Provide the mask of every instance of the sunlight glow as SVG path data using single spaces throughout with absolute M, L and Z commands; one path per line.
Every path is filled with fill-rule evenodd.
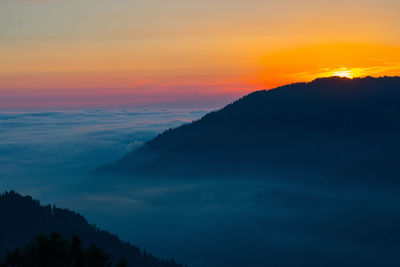
M 333 72 L 332 76 L 342 77 L 344 78 L 348 78 L 352 79 L 354 77 L 352 71 L 345 68 L 344 69 Z
M 342 68 L 332 69 L 325 69 L 325 71 L 318 74 L 317 76 L 318 78 L 325 77 L 339 77 L 352 79 L 352 78 L 365 76 L 369 74 L 368 69 L 364 68 L 354 68 L 340 67 Z

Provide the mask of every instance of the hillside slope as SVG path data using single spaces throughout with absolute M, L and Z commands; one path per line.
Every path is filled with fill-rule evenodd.
M 382 176 L 389 180 L 395 179 L 394 171 L 397 163 L 396 157 L 400 144 L 398 136 L 400 132 L 400 77 L 346 79 L 334 77 L 330 78 L 317 79 L 310 83 L 299 83 L 268 90 L 254 92 L 219 110 L 206 115 L 201 119 L 174 129 L 167 130 L 140 148 L 130 153 L 113 164 L 99 168 L 95 173 L 110 174 L 172 176 L 247 175 L 261 176 L 274 171 L 315 173 L 328 175 L 374 178 Z
M 92 244 L 103 247 L 106 253 L 110 255 L 115 262 L 120 259 L 125 258 L 130 266 L 143 267 L 178 267 L 183 265 L 177 264 L 173 261 L 163 261 L 149 254 L 143 254 L 139 248 L 118 239 L 118 237 L 98 228 L 94 225 L 90 225 L 83 216 L 67 209 L 61 209 L 54 206 L 43 206 L 37 201 L 28 196 L 22 196 L 12 191 L 0 194 L 0 230 L 2 228 L 0 242 L 0 257 L 4 256 L 6 252 L 18 247 L 24 246 L 30 242 L 34 236 L 43 233 L 57 232 L 68 238 L 75 235 L 82 239 L 84 246 L 88 247 Z

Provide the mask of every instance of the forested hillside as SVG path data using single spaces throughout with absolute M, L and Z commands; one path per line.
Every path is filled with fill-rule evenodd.
M 276 172 L 305 172 L 309 178 L 314 174 L 339 177 L 348 177 L 350 181 L 359 178 L 372 180 L 377 179 L 396 180 L 397 153 L 400 148 L 400 141 L 398 137 L 400 133 L 400 78 L 396 77 L 347 79 L 334 77 L 315 80 L 309 83 L 301 83 L 289 85 L 274 89 L 254 92 L 219 110 L 206 115 L 201 119 L 174 129 L 167 130 L 143 146 L 110 165 L 99 168 L 96 174 L 122 174 L 130 176 L 180 176 L 187 177 L 216 175 L 221 176 L 262 176 Z
M 88 248 L 93 244 L 104 249 L 105 253 L 111 256 L 110 260 L 116 262 L 121 259 L 126 259 L 130 266 L 141 267 L 178 267 L 183 265 L 177 263 L 173 260 L 161 260 L 130 244 L 122 241 L 115 235 L 100 229 L 94 225 L 88 223 L 84 217 L 79 214 L 67 209 L 61 209 L 51 205 L 42 206 L 39 201 L 33 199 L 29 196 L 23 196 L 13 191 L 0 194 L 0 227 L 1 231 L 0 246 L 0 257 L 3 258 L 7 252 L 18 247 L 22 247 L 30 243 L 33 238 L 42 232 L 48 234 L 52 232 L 56 232 L 62 234 L 67 240 L 77 235 L 83 242 L 83 247 Z

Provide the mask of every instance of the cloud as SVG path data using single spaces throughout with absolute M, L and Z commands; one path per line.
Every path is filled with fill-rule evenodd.
M 89 174 L 92 170 L 101 165 L 112 162 L 143 143 L 165 129 L 177 126 L 189 120 L 200 118 L 206 111 L 200 110 L 135 109 L 95 109 L 87 110 L 19 112 L 0 112 L 0 177 L 6 177 L 10 180 L 15 180 L 11 184 L 17 185 L 25 182 L 46 183 L 51 182 L 56 184 L 64 179 L 71 180 L 71 176 L 76 180 Z M 10 184 L 2 183 L 1 190 L 9 189 Z

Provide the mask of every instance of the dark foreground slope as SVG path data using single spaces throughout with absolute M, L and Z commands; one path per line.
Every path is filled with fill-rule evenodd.
M 165 131 L 142 147 L 124 157 L 113 164 L 99 168 L 96 173 L 137 175 L 176 176 L 241 175 L 264 175 L 271 172 L 294 172 L 315 173 L 345 178 L 347 177 L 367 179 L 383 178 L 387 180 L 396 179 L 396 167 L 400 145 L 399 137 L 400 129 L 400 78 L 396 77 L 348 79 L 334 77 L 315 80 L 310 83 L 298 83 L 270 90 L 257 91 L 246 96 L 218 111 L 212 112 L 195 122 Z
M 30 242 L 34 236 L 42 233 L 58 232 L 69 238 L 74 235 L 78 236 L 82 239 L 84 247 L 88 247 L 93 244 L 104 248 L 105 252 L 111 255 L 111 257 L 115 262 L 121 258 L 125 258 L 130 266 L 157 267 L 178 267 L 182 265 L 169 261 L 163 261 L 148 254 L 143 254 L 139 248 L 127 243 L 120 241 L 118 237 L 100 229 L 93 225 L 88 224 L 84 217 L 76 213 L 66 209 L 60 209 L 53 206 L 43 206 L 37 201 L 27 196 L 22 196 L 12 191 L 0 195 L 0 227 L 1 231 L 0 240 L 0 257 L 4 256 L 6 252 L 18 247 L 24 246 Z

